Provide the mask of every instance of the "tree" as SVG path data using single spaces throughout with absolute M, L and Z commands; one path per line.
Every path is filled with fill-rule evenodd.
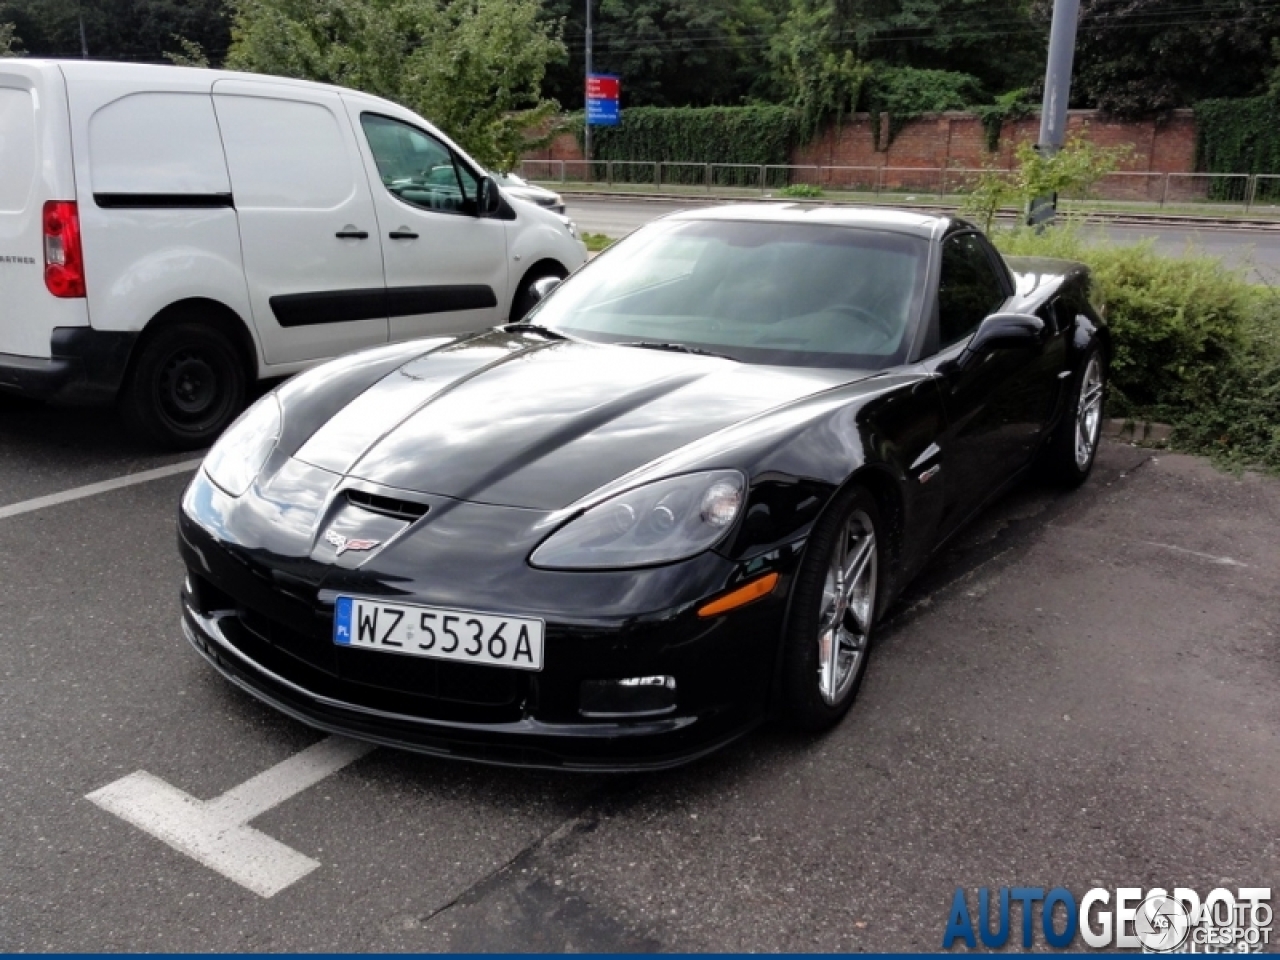
M 842 41 L 862 59 L 884 62 L 888 65 L 966 74 L 976 77 L 981 86 L 995 93 L 1036 82 L 1043 74 L 1049 18 L 1027 0 L 833 0 L 831 25 Z
M 1061 149 L 1050 155 L 1040 152 L 1031 141 L 1020 142 L 1015 152 L 1017 164 L 1013 171 L 987 166 L 972 185 L 962 207 L 963 212 L 980 220 L 989 234 L 995 217 L 1002 208 L 1018 202 L 1025 210 L 1036 198 L 1069 194 L 1079 197 L 1086 197 L 1098 180 L 1115 170 L 1131 151 L 1129 147 L 1100 148 L 1079 134 L 1070 136 Z
M 316 80 L 354 87 L 398 102 L 434 121 L 486 167 L 511 170 L 525 151 L 546 139 L 526 132 L 545 127 L 557 104 L 541 96 L 541 85 L 548 62 L 565 52 L 555 26 L 540 22 L 538 0 L 236 0 L 232 46 L 226 64 L 233 68 Z
M 632 106 L 699 106 L 736 104 L 754 93 L 760 93 L 768 81 L 767 72 L 760 69 L 760 59 L 778 19 L 773 7 L 782 5 L 783 0 L 593 0 L 593 70 L 622 76 L 624 104 Z M 585 0 L 542 0 L 544 22 L 563 22 L 568 55 L 549 70 L 548 92 L 573 109 L 582 107 L 585 63 Z
M 0 23 L 0 57 L 16 57 L 22 55 L 22 46 L 20 38 L 15 33 L 15 26 L 10 23 Z
M 822 124 L 833 121 L 838 123 L 845 114 L 857 110 L 872 69 L 860 60 L 837 38 L 831 0 L 820 0 L 814 3 L 798 0 L 779 31 L 771 49 L 772 67 L 778 88 L 799 114 L 801 137 L 811 138 Z
M 0 22 L 12 22 L 29 52 L 36 56 L 77 57 L 81 56 L 80 23 L 83 18 L 86 43 L 91 58 L 143 62 L 163 62 L 165 52 L 173 47 L 175 34 L 199 44 L 214 62 L 220 62 L 229 44 L 229 24 L 224 0 L 95 0 L 91 3 L 74 0 L 0 0 Z
M 1141 116 L 1189 106 L 1202 99 L 1249 96 L 1264 91 L 1271 64 L 1270 43 L 1280 35 L 1280 8 L 1265 0 L 1101 0 L 1081 0 L 1072 101 L 1081 106 L 1094 106 L 1121 116 Z M 1046 11 L 1051 8 L 1051 0 L 1037 0 Z

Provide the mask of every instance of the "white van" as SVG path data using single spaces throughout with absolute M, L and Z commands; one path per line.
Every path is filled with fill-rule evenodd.
M 309 82 L 212 70 L 76 61 L 0 59 L 0 392 L 77 401 L 118 401 L 128 421 L 171 448 L 207 445 L 243 407 L 251 379 L 282 376 L 356 348 L 424 336 L 464 332 L 519 319 L 533 302 L 532 283 L 545 276 L 562 277 L 586 261 L 585 250 L 570 220 L 520 200 L 508 200 L 474 162 L 428 122 L 393 103 L 353 91 Z

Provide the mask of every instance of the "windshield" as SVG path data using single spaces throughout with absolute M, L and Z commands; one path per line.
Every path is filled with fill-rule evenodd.
M 880 369 L 903 362 L 908 348 L 908 334 L 922 298 L 928 243 L 915 237 L 848 227 L 709 220 L 671 220 L 649 225 L 617 245 L 606 257 L 575 276 L 537 309 L 529 320 L 579 338 L 593 341 L 677 345 L 755 363 Z

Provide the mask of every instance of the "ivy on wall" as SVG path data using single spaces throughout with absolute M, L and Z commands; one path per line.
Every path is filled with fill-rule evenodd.
M 958 72 L 900 67 L 885 67 L 875 71 L 867 92 L 867 105 L 872 117 L 872 126 L 876 150 L 887 150 L 898 134 L 909 121 L 928 114 L 964 109 L 983 98 L 980 84 L 974 76 Z M 888 115 L 887 136 L 882 143 L 880 117 L 883 113 Z
M 799 123 L 795 110 L 780 106 L 748 106 L 742 107 L 674 108 L 638 107 L 625 109 L 623 123 L 615 127 L 592 127 L 592 159 L 598 161 L 635 161 L 678 160 L 701 164 L 789 164 L 792 146 L 798 139 Z M 581 146 L 584 132 L 583 116 L 578 114 L 568 120 Z M 615 179 L 630 180 L 627 170 L 615 170 Z M 632 171 L 637 180 L 652 175 L 645 171 Z
M 1204 172 L 1217 173 L 1280 174 L 1280 104 L 1269 95 L 1251 98 L 1206 100 L 1193 106 L 1197 132 L 1196 159 L 1197 169 Z
M 1005 123 L 1019 120 L 1036 112 L 1036 107 L 1028 98 L 1029 88 L 1019 88 L 998 96 L 992 104 L 978 105 L 969 108 L 980 120 L 984 129 L 985 146 L 988 152 L 993 153 L 997 151 L 1002 130 Z

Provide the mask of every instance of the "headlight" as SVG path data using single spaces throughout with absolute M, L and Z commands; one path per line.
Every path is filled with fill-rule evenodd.
M 722 470 L 664 479 L 617 495 L 592 508 L 551 535 L 534 552 L 529 560 L 536 567 L 557 569 L 624 568 L 675 562 L 710 549 L 726 535 L 745 500 L 745 479 L 738 471 Z
M 246 492 L 274 449 L 281 433 L 282 417 L 280 403 L 273 392 L 263 397 L 226 430 L 204 460 L 203 468 L 213 483 L 233 497 L 239 497 Z
M 569 218 L 562 215 L 561 218 L 567 230 L 574 239 L 578 239 L 579 237 L 578 230 L 574 221 Z

